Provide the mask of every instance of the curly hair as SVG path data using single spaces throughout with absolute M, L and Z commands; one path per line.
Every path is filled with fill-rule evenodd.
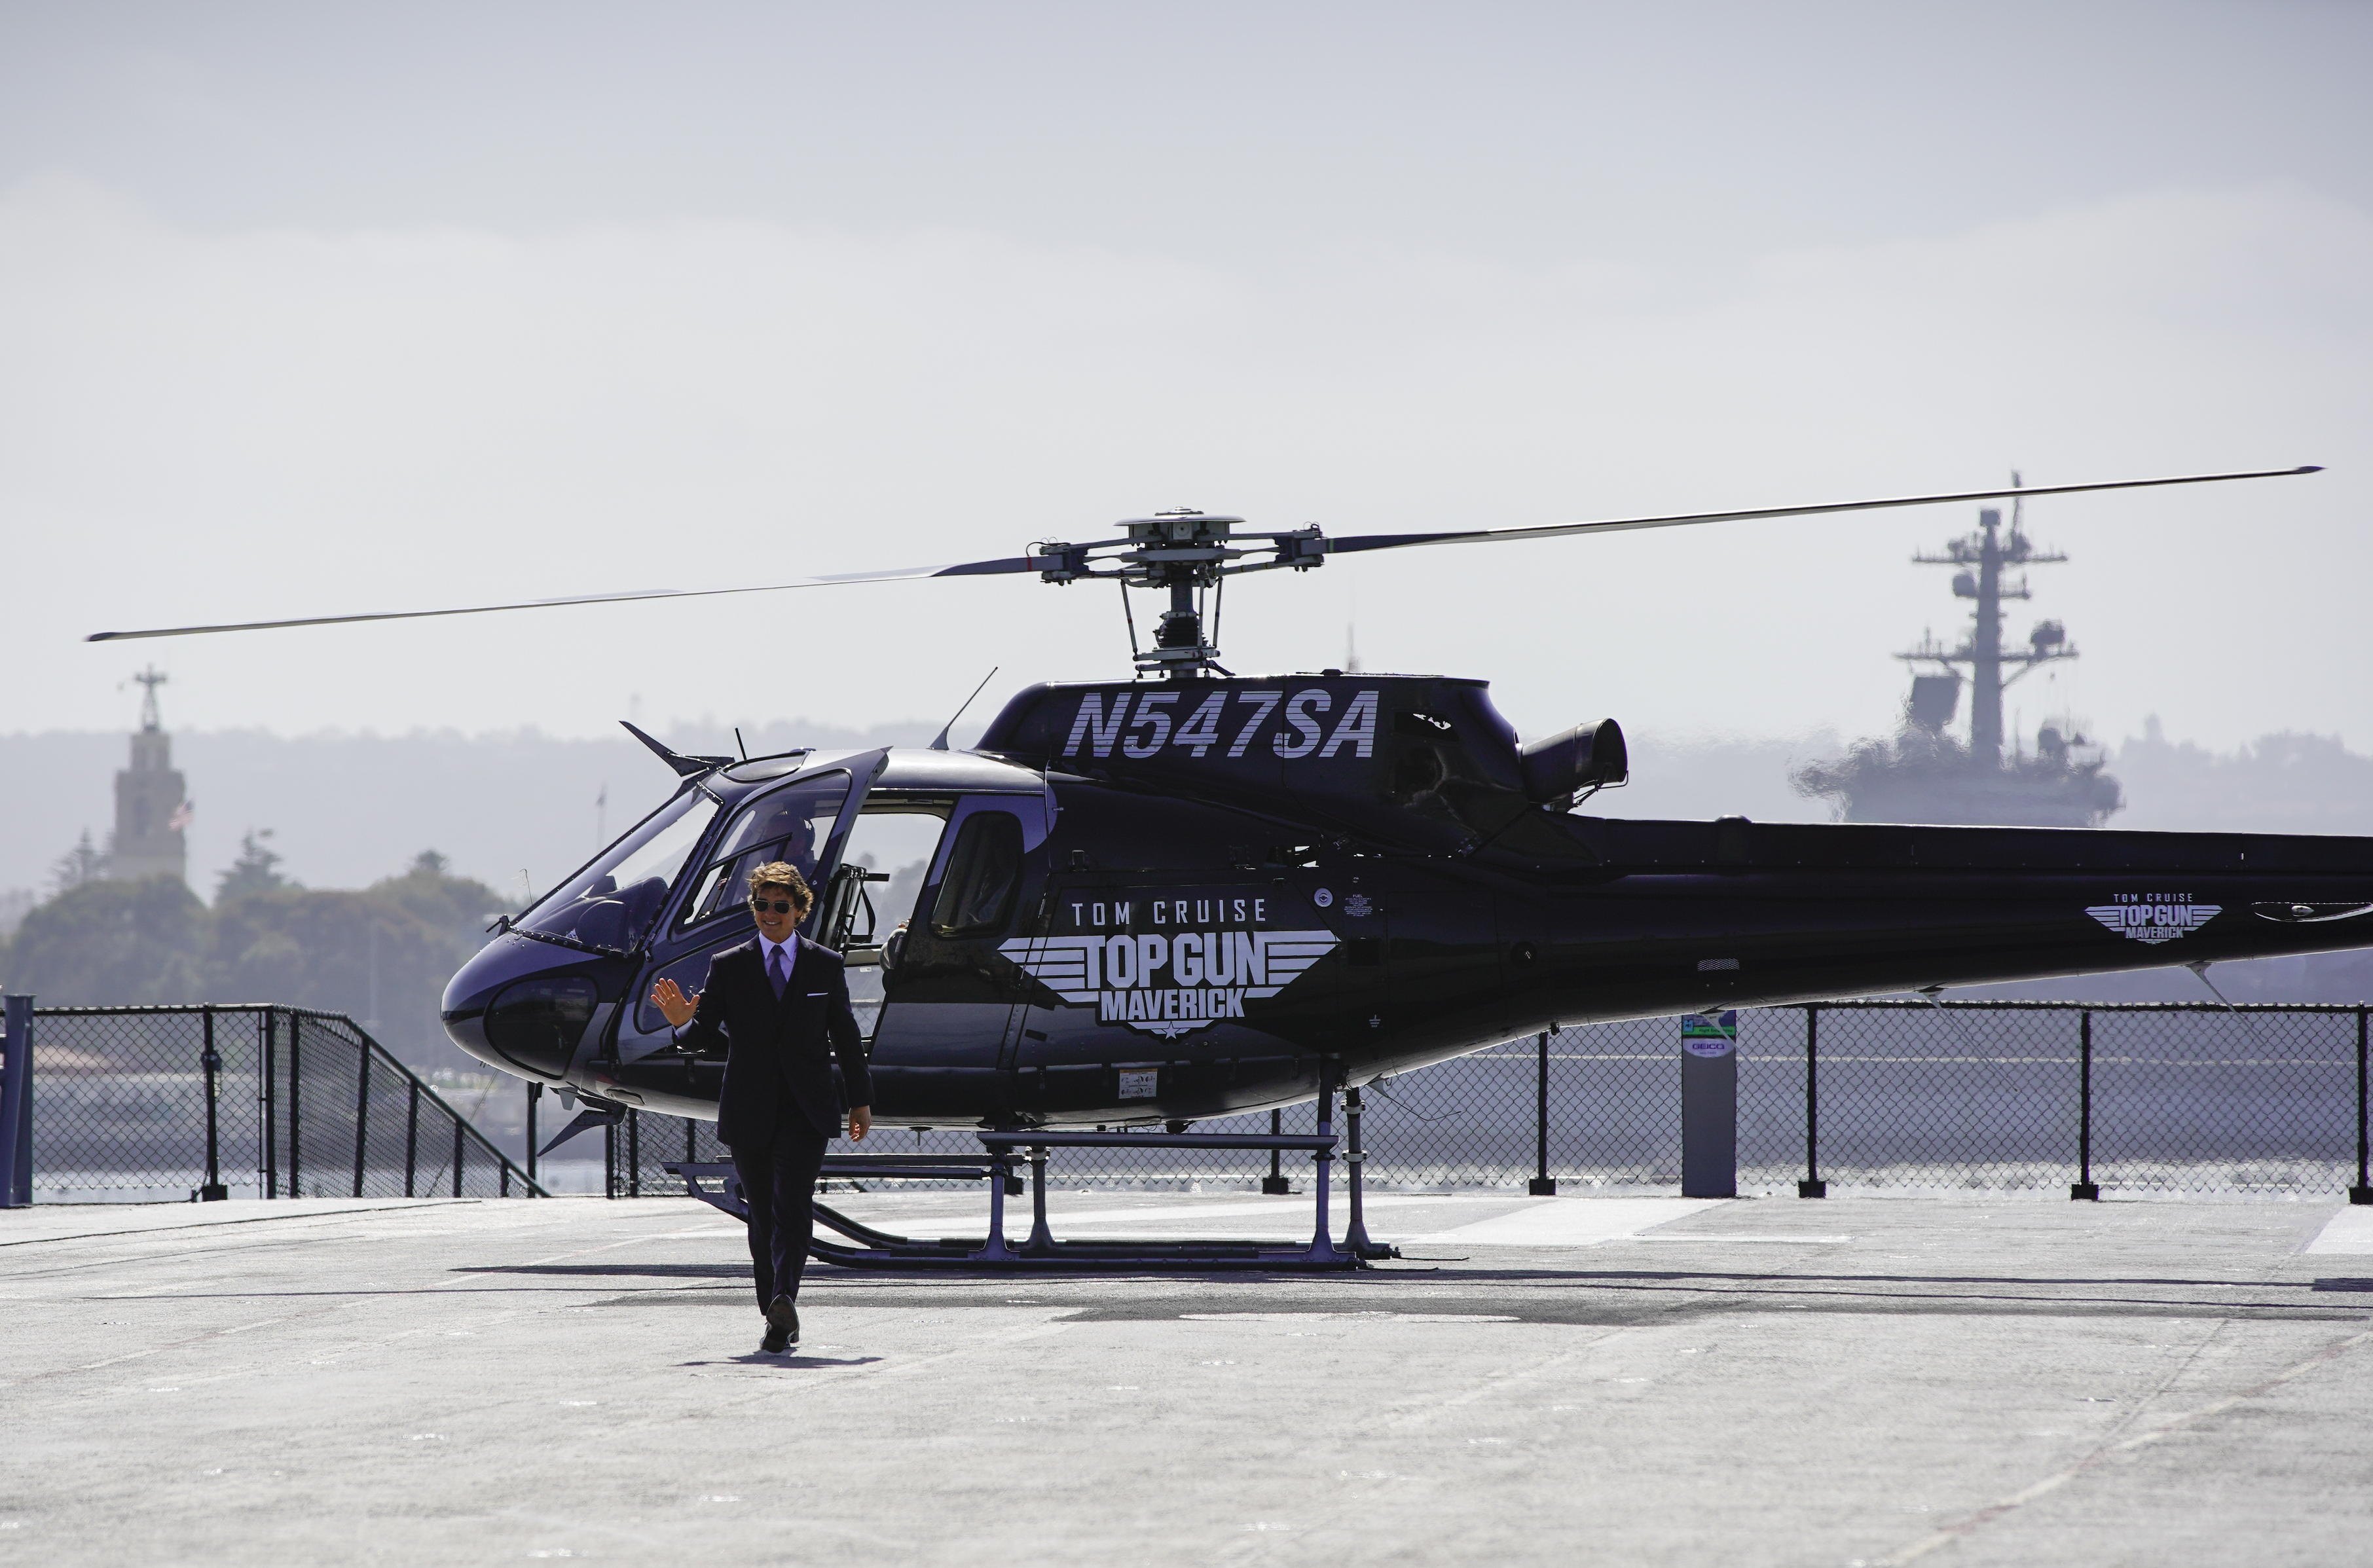
M 754 898 L 762 887 L 781 887 L 803 914 L 812 908 L 813 895 L 804 877 L 796 866 L 787 861 L 776 861 L 758 866 L 749 874 L 749 895 Z

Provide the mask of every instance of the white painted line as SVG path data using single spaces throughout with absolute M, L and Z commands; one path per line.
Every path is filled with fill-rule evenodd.
M 1106 1223 L 1124 1224 L 1170 1220 L 1202 1220 L 1212 1217 L 1251 1217 L 1285 1220 L 1309 1227 L 1314 1214 L 1312 1197 L 1307 1193 L 1244 1201 L 1217 1200 L 1198 1204 L 1175 1204 L 1070 1211 L 1051 1200 L 1048 1209 L 1050 1226 Z M 1526 1199 L 1503 1192 L 1455 1195 L 1367 1195 L 1362 1205 L 1369 1211 L 1403 1205 L 1454 1203 L 1521 1203 Z M 1030 1220 L 1027 1198 L 1006 1200 L 1009 1223 L 1019 1210 L 1025 1229 Z M 1348 1199 L 1338 1192 L 1330 1195 L 1330 1210 L 1348 1213 Z
M 1189 1313 L 1180 1315 L 1183 1321 L 1264 1322 L 1304 1324 L 1315 1322 L 1391 1323 L 1507 1323 L 1520 1320 L 1513 1315 L 1401 1313 L 1383 1311 L 1364 1312 L 1339 1312 L 1315 1311 L 1298 1313 L 1236 1312 L 1233 1313 Z
M 2347 1206 L 2342 1208 L 2302 1250 L 2306 1255 L 2373 1255 L 2373 1206 Z
M 1841 1234 L 1796 1236 L 1697 1235 L 1645 1236 L 1642 1234 L 1725 1200 L 1666 1198 L 1533 1198 L 1491 1192 L 1451 1195 L 1379 1194 L 1367 1199 L 1371 1232 L 1380 1242 L 1575 1246 L 1625 1240 L 1778 1243 L 1794 1245 L 1838 1244 L 1852 1239 Z M 1306 1197 L 1296 1199 L 1227 1199 L 1066 1211 L 1059 1204 L 1049 1204 L 1049 1224 L 1058 1238 L 1103 1230 L 1135 1231 L 1157 1237 L 1187 1230 L 1216 1240 L 1296 1241 L 1309 1236 L 1313 1214 Z M 1032 1223 L 1027 1200 L 1008 1200 L 1005 1216 L 1009 1237 L 1025 1236 Z M 902 1223 L 894 1205 L 858 1210 L 858 1217 L 895 1229 Z M 1339 1236 L 1348 1222 L 1348 1207 L 1338 1193 L 1329 1213 L 1330 1229 Z M 1479 1203 L 1502 1211 L 1445 1225 Z M 968 1217 L 941 1214 L 941 1228 L 961 1232 Z
M 1697 1242 L 1728 1244 L 1829 1245 L 1851 1243 L 1853 1237 L 1849 1235 L 1761 1235 L 1701 1233 L 1688 1233 L 1674 1235 L 1648 1235 L 1631 1238 L 1646 1243 L 1681 1243 Z
M 1453 1244 L 1529 1246 L 1591 1246 L 1631 1237 L 1652 1227 L 1676 1221 L 1726 1200 L 1708 1199 L 1531 1199 L 1526 1208 L 1462 1226 L 1407 1238 L 1430 1245 Z

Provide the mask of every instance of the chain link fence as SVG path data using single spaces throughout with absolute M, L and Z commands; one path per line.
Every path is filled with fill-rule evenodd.
M 1788 1192 L 1811 1182 L 1862 1190 L 2016 1192 L 2069 1188 L 2197 1197 L 2329 1197 L 2366 1191 L 2366 1006 L 1860 1001 L 1742 1012 L 1738 1036 L 1737 1170 L 1740 1192 Z M 443 1098 L 345 1016 L 272 1005 L 38 1009 L 33 1058 L 34 1188 L 37 1201 L 152 1200 L 197 1197 L 523 1195 L 543 1190 Z M 1680 1027 L 1663 1018 L 1564 1029 L 1378 1081 L 1361 1091 L 1367 1182 L 1376 1189 L 1523 1188 L 1546 1177 L 1565 1192 L 1674 1190 L 1680 1181 Z M 1213 1150 L 1066 1150 L 1052 1166 L 1059 1185 L 1222 1190 L 1307 1180 L 1307 1164 Z M 726 1160 L 712 1124 L 635 1112 L 603 1135 L 604 1190 L 617 1198 L 682 1193 L 665 1164 Z M 881 1126 L 870 1149 L 976 1154 L 970 1133 Z M 1198 1122 L 1201 1132 L 1267 1132 L 1271 1114 Z M 1288 1133 L 1312 1130 L 1317 1106 L 1305 1101 L 1273 1118 Z
M 2088 1186 L 2126 1195 L 2330 1198 L 2366 1188 L 2366 1006 L 2160 1004 L 1875 1000 L 1742 1011 L 1738 1034 L 1737 1176 L 1740 1193 L 1796 1193 L 1802 1184 L 1906 1192 L 2042 1192 Z M 1667 1018 L 1561 1029 L 1376 1082 L 1362 1091 L 1367 1182 L 1372 1189 L 1525 1188 L 1545 1177 L 1561 1193 L 1674 1191 L 1680 1183 L 1681 1075 L 1678 1020 Z M 1257 1189 L 1271 1164 L 1237 1151 L 1062 1150 L 1049 1169 L 1056 1186 L 1187 1190 Z M 614 1197 L 682 1194 L 665 1163 L 727 1160 L 709 1123 L 634 1113 L 608 1134 L 607 1188 Z M 970 1133 L 878 1125 L 869 1151 L 977 1154 Z M 1265 1113 L 1199 1121 L 1198 1132 L 1268 1132 Z M 1307 1102 L 1278 1117 L 1282 1131 L 1311 1131 L 1317 1107 Z M 1275 1176 L 1299 1188 L 1309 1176 L 1305 1161 L 1288 1155 Z
M 431 1087 L 345 1016 L 276 1005 L 37 1008 L 33 1038 L 33 1195 L 35 1201 L 149 1201 L 224 1198 L 541 1196 L 539 1188 Z

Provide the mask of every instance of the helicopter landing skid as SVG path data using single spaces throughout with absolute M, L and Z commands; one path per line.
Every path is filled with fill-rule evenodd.
M 820 1202 L 812 1209 L 817 1224 L 848 1238 L 848 1243 L 815 1240 L 811 1256 L 839 1267 L 890 1271 L 1088 1272 L 1342 1272 L 1363 1268 L 1367 1258 L 1398 1256 L 1390 1247 L 1336 1245 L 1328 1224 L 1328 1175 L 1338 1140 L 1329 1130 L 1312 1135 L 1140 1134 L 1096 1132 L 981 1132 L 982 1155 L 828 1155 L 823 1176 L 910 1180 L 988 1180 L 991 1202 L 986 1238 L 927 1240 L 896 1235 L 864 1224 Z M 1124 1239 L 1060 1242 L 1052 1236 L 1046 1207 L 1047 1152 L 1056 1147 L 1190 1148 L 1268 1151 L 1309 1150 L 1315 1166 L 1314 1238 L 1303 1246 L 1224 1239 Z M 663 1168 L 685 1180 L 690 1194 L 746 1222 L 746 1211 L 730 1164 L 671 1163 Z M 1025 1156 L 1032 1171 L 1033 1224 L 1029 1237 L 1016 1245 L 1004 1235 L 1004 1203 L 1016 1166 Z

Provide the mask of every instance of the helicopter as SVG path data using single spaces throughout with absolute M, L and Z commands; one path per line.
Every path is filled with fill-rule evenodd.
M 1046 584 L 1118 581 L 1132 649 L 1130 679 L 1035 685 L 1011 696 L 974 746 L 792 752 L 755 757 L 684 755 L 626 725 L 676 776 L 667 799 L 567 880 L 497 927 L 444 992 L 443 1028 L 472 1057 L 582 1104 L 579 1128 L 639 1110 L 713 1120 L 723 1066 L 679 1054 L 650 994 L 663 977 L 697 991 L 712 954 L 748 939 L 747 874 L 774 860 L 795 862 L 820 894 L 808 929 L 864 977 L 875 1120 L 894 1126 L 1012 1129 L 1169 1125 L 1294 1104 L 1561 1025 L 2373 945 L 2373 838 L 2054 829 L 1630 820 L 1589 815 L 1584 803 L 1630 776 L 1621 727 L 1604 718 L 1524 743 L 1478 678 L 1348 671 L 1246 676 L 1224 668 L 1216 638 L 1227 579 L 1254 571 L 1307 572 L 1346 554 L 2311 474 L 2308 467 L 1495 529 L 1339 536 L 1183 509 L 1125 521 L 1115 538 L 1037 544 L 1018 556 L 726 589 L 643 591 L 446 609 L 96 634 L 99 641 L 932 578 L 1035 575 Z M 1139 642 L 1130 591 L 1167 594 L 1148 642 Z

